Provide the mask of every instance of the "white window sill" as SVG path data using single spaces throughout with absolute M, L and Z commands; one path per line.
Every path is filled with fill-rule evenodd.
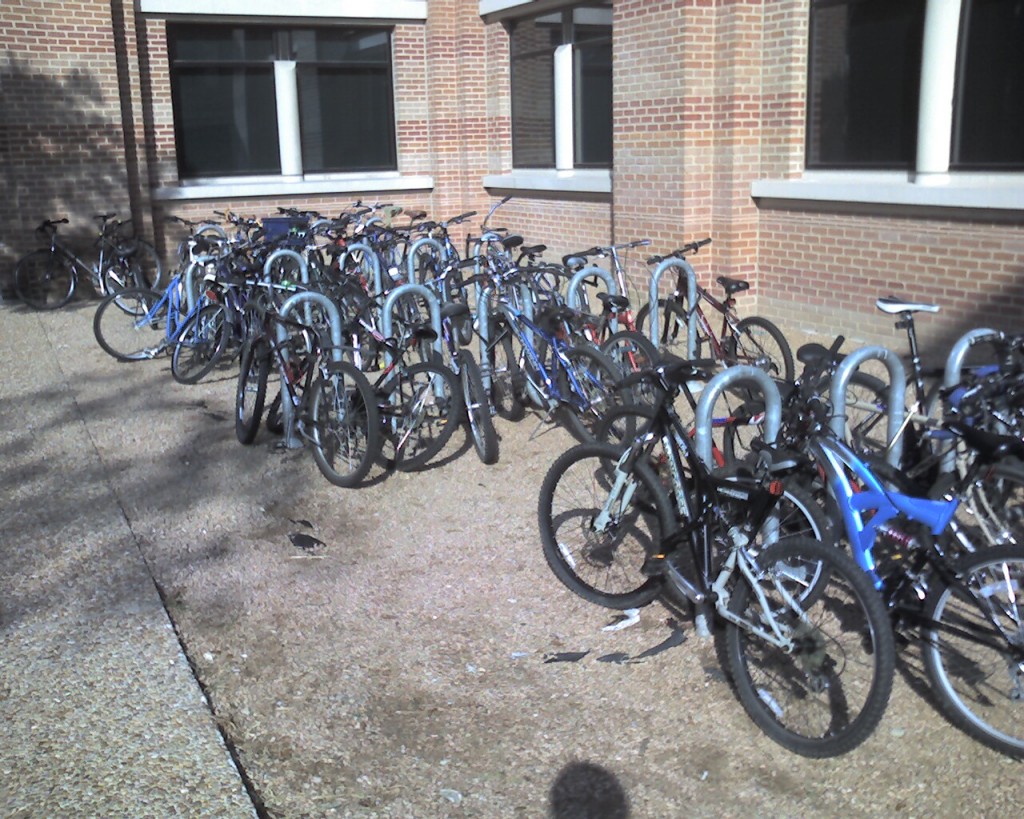
M 952 173 L 924 177 L 898 172 L 850 171 L 808 171 L 800 179 L 756 180 L 751 185 L 751 195 L 754 199 L 852 203 L 925 207 L 1006 210 L 1024 210 L 1024 173 Z
M 505 174 L 484 176 L 483 187 L 499 189 L 531 191 L 577 193 L 611 193 L 611 172 L 607 170 L 585 170 L 559 171 L 543 169 L 521 169 Z
M 214 4 L 207 0 L 140 0 L 140 9 L 142 13 L 158 15 L 215 15 L 225 17 L 237 16 L 254 17 L 339 18 L 385 20 L 425 20 L 427 15 L 427 0 L 379 0 L 370 4 L 362 0 L 290 0 L 286 4 L 276 0 L 218 0 Z
M 304 178 L 274 177 L 261 177 L 212 179 L 183 183 L 179 186 L 158 188 L 154 193 L 154 199 L 161 201 L 244 198 L 248 197 L 305 195 L 371 192 L 427 190 L 433 189 L 434 183 L 432 176 L 405 176 L 396 174 L 379 174 L 332 176 L 308 176 Z

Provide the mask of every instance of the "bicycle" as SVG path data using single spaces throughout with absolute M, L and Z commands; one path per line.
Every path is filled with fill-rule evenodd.
M 375 395 L 366 377 L 353 365 L 332 355 L 315 329 L 261 307 L 254 307 L 260 327 L 253 320 L 251 335 L 243 345 L 236 391 L 235 435 L 242 444 L 250 444 L 255 440 L 263 412 L 270 370 L 275 366 L 280 376 L 280 390 L 275 401 L 279 412 L 282 402 L 289 402 L 291 427 L 282 427 L 286 447 L 292 439 L 311 443 L 314 460 L 322 475 L 338 487 L 354 487 L 363 480 L 380 453 L 380 422 Z M 268 427 L 272 427 L 273 404 L 268 411 Z
M 95 241 L 96 261 L 85 261 L 58 237 L 58 225 L 68 224 L 69 219 L 45 220 L 36 228 L 37 232 L 47 237 L 49 246 L 29 253 L 17 263 L 14 276 L 16 293 L 21 301 L 34 309 L 51 310 L 66 306 L 74 297 L 80 278 L 86 277 L 102 297 L 131 286 L 152 288 L 158 285 L 162 275 L 162 265 L 153 246 L 141 240 L 123 236 L 124 229 L 132 220 L 112 221 L 116 213 L 95 215 L 99 225 L 99 233 Z
M 740 319 L 736 309 L 736 295 L 749 289 L 749 281 L 722 276 L 715 280 L 723 287 L 724 297 L 720 300 L 696 283 L 697 302 L 687 308 L 685 303 L 688 283 L 686 271 L 680 268 L 675 288 L 666 298 L 659 298 L 657 303 L 660 325 L 660 345 L 674 354 L 686 356 L 689 336 L 689 321 L 691 314 L 696 318 L 695 359 L 715 359 L 725 366 L 748 364 L 761 368 L 774 378 L 792 382 L 795 370 L 791 348 L 781 330 L 770 320 L 756 315 Z M 692 242 L 664 256 L 653 256 L 646 261 L 650 265 L 656 265 L 670 258 L 684 258 L 710 243 L 711 238 Z M 651 306 L 648 302 L 637 314 L 637 327 L 643 333 L 648 334 Z M 722 316 L 721 327 L 717 334 L 704 310 L 704 306 Z
M 675 358 L 629 378 L 647 379 L 662 396 L 641 432 L 627 447 L 588 443 L 571 448 L 554 462 L 541 487 L 538 516 L 545 559 L 560 582 L 584 599 L 611 608 L 632 608 L 647 604 L 666 590 L 698 607 L 698 626 L 714 613 L 725 623 L 725 656 L 739 699 L 750 717 L 772 740 L 803 756 L 828 757 L 847 752 L 866 740 L 883 716 L 893 683 L 895 656 L 893 632 L 884 605 L 869 579 L 849 557 L 831 545 L 788 531 L 777 515 L 777 504 L 784 494 L 779 476 L 794 467 L 787 453 L 764 449 L 756 469 L 747 475 L 717 476 L 701 461 L 671 409 L 675 394 L 690 380 L 708 378 L 708 373 Z M 659 445 L 683 483 L 673 500 L 650 465 Z
M 810 435 L 809 446 L 835 498 L 853 557 L 884 598 L 897 630 L 916 633 L 921 640 L 925 670 L 942 713 L 954 725 L 992 749 L 1024 759 L 1024 608 L 1019 597 L 1024 584 L 1024 546 L 1019 541 L 997 546 L 972 541 L 970 532 L 958 523 L 957 512 L 968 489 L 993 471 L 1007 454 L 1024 458 L 1024 443 L 1019 438 L 980 430 L 958 419 L 946 423 L 947 430 L 965 440 L 975 455 L 965 471 L 940 498 L 927 498 L 898 491 L 843 442 L 820 426 Z
M 562 331 L 562 323 L 576 315 L 574 311 L 556 302 L 542 306 L 532 321 L 506 293 L 499 293 L 494 306 L 494 313 L 481 319 L 490 321 L 486 354 L 488 372 L 491 379 L 492 400 L 498 413 L 511 420 L 522 419 L 527 402 L 547 411 L 549 418 L 555 416 L 578 441 L 595 440 L 595 431 L 605 412 L 614 404 L 629 397 L 628 393 L 618 394 L 612 389 L 622 374 L 610 359 L 595 348 L 569 344 Z M 520 282 L 533 269 L 513 267 L 503 272 L 494 271 L 488 276 L 504 288 Z M 518 342 L 519 356 L 513 350 L 513 338 Z

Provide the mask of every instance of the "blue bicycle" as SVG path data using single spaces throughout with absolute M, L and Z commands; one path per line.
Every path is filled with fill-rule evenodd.
M 948 422 L 945 428 L 960 438 L 974 453 L 966 469 L 940 498 L 917 497 L 897 491 L 848 446 L 820 425 L 807 439 L 807 450 L 822 473 L 838 508 L 853 557 L 883 595 L 898 634 L 920 636 L 925 670 L 941 711 L 951 723 L 987 746 L 1013 757 L 1024 758 L 1024 546 L 1010 530 L 1000 544 L 993 547 L 981 531 L 964 524 L 956 516 L 971 489 L 982 486 L 993 501 L 1000 491 L 1015 491 L 1018 483 L 1005 481 L 1006 458 L 1024 458 L 1024 442 L 1018 437 L 994 434 L 959 420 Z

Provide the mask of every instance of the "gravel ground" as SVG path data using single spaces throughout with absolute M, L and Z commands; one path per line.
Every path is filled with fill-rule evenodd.
M 416 474 L 374 474 L 364 488 L 340 491 L 321 478 L 308 452 L 276 450 L 265 431 L 250 448 L 238 445 L 232 429 L 234 377 L 226 371 L 193 388 L 174 384 L 165 361 L 122 366 L 105 356 L 91 339 L 91 311 L 79 309 L 39 318 L 40 344 L 56 347 L 74 364 L 65 374 L 103 464 L 103 475 L 84 475 L 85 483 L 108 479 L 149 564 L 191 661 L 266 815 L 277 817 L 568 817 L 1016 815 L 1024 795 L 1020 766 L 976 744 L 943 722 L 927 698 L 916 652 L 904 652 L 890 708 L 875 735 L 853 753 L 835 760 L 813 761 L 792 755 L 765 738 L 745 716 L 720 667 L 713 643 L 697 638 L 687 617 L 657 602 L 632 627 L 607 632 L 614 614 L 578 599 L 558 583 L 543 561 L 536 526 L 537 491 L 551 461 L 573 442 L 532 415 L 517 425 L 499 421 L 501 460 L 483 467 L 460 431 L 435 465 Z M 319 541 L 303 549 L 292 541 L 297 533 Z

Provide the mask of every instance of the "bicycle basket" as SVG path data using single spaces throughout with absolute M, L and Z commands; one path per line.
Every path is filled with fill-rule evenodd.
M 269 217 L 262 220 L 262 225 L 265 240 L 273 241 L 303 235 L 309 225 L 306 219 L 297 217 Z

